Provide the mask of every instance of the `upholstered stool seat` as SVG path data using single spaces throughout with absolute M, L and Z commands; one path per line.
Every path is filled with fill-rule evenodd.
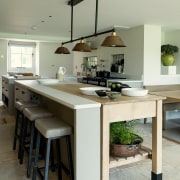
M 15 104 L 15 108 L 20 111 L 23 111 L 24 108 L 33 107 L 35 107 L 39 105 L 32 102 L 28 102 L 16 101 Z
M 27 102 L 17 101 L 15 102 L 16 116 L 15 129 L 14 134 L 13 149 L 14 151 L 16 148 L 17 139 L 19 139 L 19 143 L 18 158 L 20 157 L 20 143 L 21 145 L 23 131 L 24 121 L 23 109 L 27 107 L 34 107 L 38 106 L 37 104 L 32 102 Z M 18 133 L 18 129 L 20 129 L 19 131 L 19 135 Z
M 58 168 L 58 178 L 61 180 L 62 180 L 62 174 L 61 169 L 65 170 L 65 172 L 69 174 L 70 178 L 70 180 L 73 180 L 74 179 L 73 168 L 72 156 L 71 147 L 70 136 L 72 133 L 72 127 L 63 121 L 62 121 L 56 117 L 49 117 L 51 118 L 41 119 L 37 119 L 35 122 L 35 128 L 37 129 L 38 133 L 37 137 L 36 152 L 35 161 L 33 171 L 33 180 L 35 180 L 37 175 L 38 165 L 38 161 L 39 147 L 41 136 L 45 137 L 47 140 L 46 151 L 46 155 L 44 171 L 44 180 L 48 180 L 49 162 L 50 148 L 51 142 L 52 140 L 56 140 L 57 155 L 57 163 L 56 167 Z M 69 166 L 67 169 L 65 166 L 61 161 L 60 144 L 59 140 L 62 138 L 65 138 L 66 140 Z
M 23 136 L 23 142 L 21 148 L 20 164 L 21 162 L 22 164 L 24 155 L 25 138 L 28 124 L 29 124 L 30 132 L 30 139 L 29 154 L 27 170 L 27 177 L 30 177 L 31 172 L 32 160 L 32 155 L 34 140 L 34 121 L 39 118 L 45 118 L 53 116 L 53 114 L 46 109 L 42 107 L 38 106 L 37 107 L 33 107 L 25 108 L 24 107 L 23 112 L 25 119 L 24 128 L 25 130 Z

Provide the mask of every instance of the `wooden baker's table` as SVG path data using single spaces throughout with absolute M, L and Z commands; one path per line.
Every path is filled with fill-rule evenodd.
M 134 97 L 122 96 L 116 100 L 110 100 L 107 98 L 102 98 L 94 96 L 82 95 L 79 89 L 81 87 L 86 87 L 91 85 L 79 84 L 66 84 L 64 85 L 53 85 L 47 86 L 61 91 L 62 91 L 79 96 L 101 103 L 101 180 L 109 180 L 109 168 L 114 167 L 144 159 L 145 157 L 141 157 L 133 158 L 122 163 L 120 159 L 114 159 L 109 156 L 109 126 L 111 122 L 137 119 L 149 117 L 153 117 L 152 126 L 152 169 L 151 180 L 162 180 L 162 100 L 166 98 L 160 96 L 152 95 L 148 95 L 141 97 Z
M 16 87 L 26 89 L 32 93 L 38 94 L 52 102 L 48 105 L 56 104 L 53 108 L 55 115 L 59 115 L 63 120 L 70 119 L 72 120 L 72 124 L 74 128 L 74 160 L 75 180 L 109 180 L 109 170 L 110 168 L 138 161 L 147 158 L 148 154 L 143 155 L 139 154 L 136 158 L 133 157 L 121 160 L 122 159 L 114 158 L 109 156 L 109 126 L 111 122 L 139 119 L 149 117 L 153 117 L 152 126 L 152 169 L 151 180 L 162 180 L 162 101 L 165 97 L 154 95 L 148 95 L 141 97 L 135 97 L 121 96 L 116 100 L 110 100 L 107 98 L 102 98 L 94 96 L 82 95 L 79 89 L 81 87 L 86 87 L 91 85 L 77 83 L 71 84 L 64 83 L 53 85 L 44 85 L 40 84 L 35 80 L 25 80 L 21 81 L 16 81 Z

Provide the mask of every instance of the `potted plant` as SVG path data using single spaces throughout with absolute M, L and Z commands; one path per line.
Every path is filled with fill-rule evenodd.
M 178 51 L 178 47 L 177 46 L 173 46 L 173 45 L 168 44 L 166 45 L 162 45 L 161 48 L 161 54 L 162 52 L 161 58 L 162 64 L 165 66 L 170 66 L 174 64 L 175 60 L 174 52 L 175 53 L 179 52 Z
M 132 120 L 134 121 L 127 121 L 115 122 L 110 124 L 110 154 L 114 156 L 124 157 L 133 156 L 139 152 L 141 145 L 142 141 L 143 143 L 143 138 L 136 134 L 135 131 L 134 127 L 137 122 L 137 120 Z

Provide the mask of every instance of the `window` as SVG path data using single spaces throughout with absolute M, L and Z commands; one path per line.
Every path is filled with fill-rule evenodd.
M 27 42 L 22 42 L 16 41 L 18 42 L 12 41 L 9 42 L 8 65 L 8 72 L 19 72 L 17 73 L 26 72 L 30 72 L 35 73 L 35 51 L 36 45 L 35 43 Z

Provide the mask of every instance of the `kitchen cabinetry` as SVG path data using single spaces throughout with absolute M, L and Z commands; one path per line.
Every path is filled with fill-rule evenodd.
M 35 103 L 40 104 L 40 95 L 37 94 L 29 90 L 28 89 L 16 84 L 15 87 L 15 101 L 30 101 Z
M 4 76 L 2 76 L 2 100 L 6 106 L 8 110 L 9 113 L 12 114 L 14 113 L 14 79 L 12 78 L 7 78 Z
M 3 75 L 2 78 L 2 100 L 6 106 L 8 111 L 10 114 L 14 114 L 15 112 L 14 104 L 15 100 L 21 100 L 23 101 L 34 100 L 38 102 L 39 101 L 39 97 L 35 95 L 35 94 L 31 92 L 26 90 L 27 89 L 20 88 L 15 87 L 15 82 L 16 78 L 13 76 L 9 76 Z M 16 98 L 15 95 L 15 89 L 17 93 L 16 94 Z

